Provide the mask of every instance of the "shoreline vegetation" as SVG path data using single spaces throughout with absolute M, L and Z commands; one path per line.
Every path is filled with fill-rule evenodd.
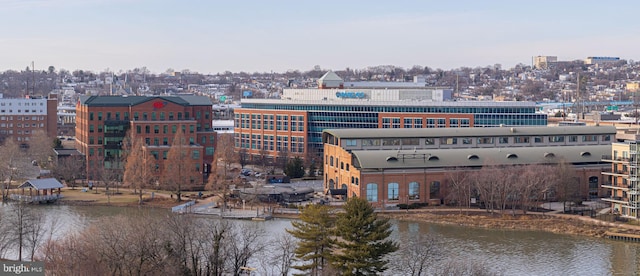
M 605 238 L 607 233 L 622 233 L 640 236 L 640 226 L 619 222 L 609 222 L 585 216 L 562 214 L 551 214 L 537 213 L 519 214 L 513 215 L 510 211 L 507 215 L 496 212 L 490 213 L 483 209 L 464 209 L 436 207 L 427 207 L 422 209 L 404 210 L 388 210 L 379 212 L 378 216 L 398 220 L 424 222 L 502 230 L 519 230 L 542 231 L 560 234 L 567 234 L 599 238 Z M 60 200 L 60 204 L 71 205 L 94 206 L 139 207 L 137 194 L 128 189 L 122 189 L 119 194 L 107 198 L 103 190 L 89 190 L 64 188 L 62 192 L 64 198 Z M 156 208 L 170 208 L 180 204 L 167 191 L 156 191 L 146 190 L 144 194 L 142 206 Z M 274 214 L 274 217 L 283 218 L 297 218 L 297 214 Z M 182 203 L 192 199 L 185 197 Z

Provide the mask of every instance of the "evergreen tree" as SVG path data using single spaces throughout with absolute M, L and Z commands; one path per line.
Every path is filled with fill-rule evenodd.
M 388 260 L 383 259 L 386 255 L 396 251 L 398 247 L 396 243 L 387 239 L 392 232 L 391 225 L 387 219 L 379 219 L 375 213 L 373 208 L 365 199 L 354 197 L 348 200 L 344 206 L 345 213 L 339 213 L 336 223 L 336 238 L 335 249 L 331 258 L 331 263 L 333 267 L 339 271 L 341 275 L 378 275 L 387 270 Z
M 295 253 L 296 258 L 307 263 L 292 267 L 308 273 L 307 275 L 323 275 L 323 271 L 328 261 L 331 251 L 332 244 L 331 235 L 331 230 L 334 225 L 334 221 L 329 212 L 329 207 L 322 205 L 309 205 L 303 209 L 300 215 L 300 221 L 293 221 L 291 222 L 294 229 L 287 229 L 286 231 L 299 240 Z
M 296 157 L 288 162 L 284 172 L 288 176 L 292 178 L 299 178 L 304 176 L 305 172 L 304 171 L 303 162 L 300 157 Z

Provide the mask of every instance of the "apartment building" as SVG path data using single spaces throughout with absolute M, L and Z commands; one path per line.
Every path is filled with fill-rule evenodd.
M 0 144 L 9 137 L 21 145 L 27 146 L 33 134 L 37 131 L 43 131 L 50 137 L 56 137 L 57 129 L 57 98 L 54 94 L 50 98 L 44 97 L 29 96 L 25 98 L 3 98 L 0 93 Z
M 601 173 L 608 179 L 601 186 L 607 190 L 608 196 L 602 200 L 611 203 L 611 212 L 628 218 L 639 219 L 640 215 L 638 211 L 640 207 L 640 141 L 634 140 L 629 141 L 613 143 L 611 153 L 603 156 L 601 159 L 611 165 Z

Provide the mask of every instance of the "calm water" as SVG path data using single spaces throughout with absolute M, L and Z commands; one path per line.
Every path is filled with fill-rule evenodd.
M 433 235 L 443 243 L 440 249 L 442 257 L 457 260 L 478 262 L 504 275 L 636 275 L 640 273 L 640 244 L 555 234 L 533 231 L 511 231 L 493 230 L 403 221 L 392 221 L 394 228 L 394 237 L 405 237 L 419 234 L 426 235 Z M 50 221 L 55 221 L 57 226 L 53 237 L 61 237 L 71 232 L 79 231 L 96 219 L 106 216 L 135 212 L 138 208 L 129 208 L 90 206 L 45 205 L 33 207 L 46 214 Z M 285 228 L 290 228 L 290 221 L 282 218 L 264 222 L 234 221 L 238 223 L 256 224 L 272 236 L 283 233 Z M 6 206 L 0 206 L 0 212 L 5 213 L 11 209 Z M 154 210 L 161 215 L 167 210 Z M 391 274 L 402 274 L 395 272 Z

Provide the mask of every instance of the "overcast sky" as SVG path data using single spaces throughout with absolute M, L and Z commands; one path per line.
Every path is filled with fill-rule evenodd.
M 530 64 L 533 55 L 554 55 L 560 60 L 583 59 L 588 56 L 616 56 L 629 60 L 640 60 L 640 1 L 488 1 L 471 0 L 467 1 L 358 1 L 340 0 L 309 1 L 299 0 L 285 1 L 141 0 L 0 0 L 0 70 L 22 70 L 34 61 L 36 69 L 44 70 L 51 65 L 69 70 L 81 69 L 99 72 L 108 69 L 114 71 L 145 67 L 155 73 L 165 72 L 169 68 L 179 71 L 186 69 L 202 73 L 235 72 L 282 72 L 294 69 L 305 71 L 318 65 L 325 69 L 341 70 L 347 67 L 356 69 L 379 65 L 393 65 L 409 68 L 415 65 L 446 69 L 502 64 L 503 68 L 510 68 L 519 63 Z

